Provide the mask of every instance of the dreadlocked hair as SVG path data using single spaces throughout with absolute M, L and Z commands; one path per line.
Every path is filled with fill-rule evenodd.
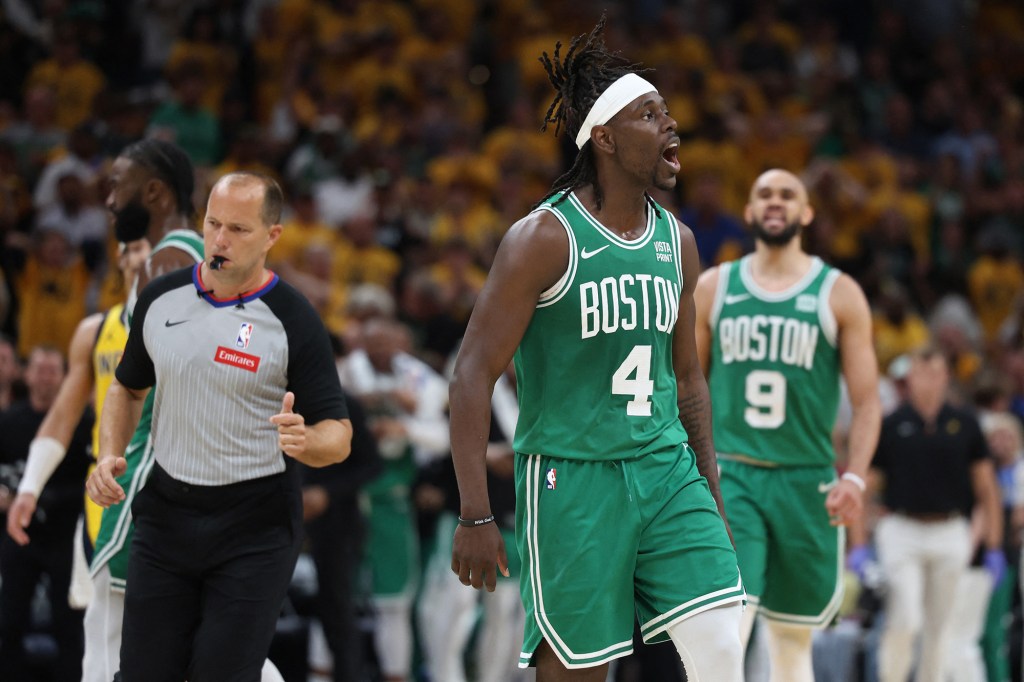
M 607 16 L 603 13 L 597 24 L 589 34 L 582 34 L 573 38 L 563 59 L 561 55 L 562 42 L 557 42 L 552 56 L 545 50 L 539 58 L 556 93 L 546 113 L 541 130 L 546 132 L 549 123 L 555 124 L 556 137 L 563 129 L 574 138 L 595 102 L 610 85 L 626 74 L 633 73 L 641 74 L 649 71 L 606 48 L 603 37 Z M 570 191 L 587 184 L 592 185 L 597 209 L 602 205 L 603 191 L 598 181 L 592 146 L 589 139 L 579 151 L 571 168 L 555 180 L 548 194 L 541 199 L 537 206 L 561 191 L 566 193 L 554 203 L 563 202 Z M 657 212 L 656 206 L 650 196 L 645 194 L 647 200 Z
M 182 148 L 171 142 L 155 138 L 145 138 L 124 148 L 119 155 L 135 163 L 166 184 L 173 194 L 178 213 L 190 220 L 196 216 L 192 200 L 195 183 L 194 170 L 190 157 Z

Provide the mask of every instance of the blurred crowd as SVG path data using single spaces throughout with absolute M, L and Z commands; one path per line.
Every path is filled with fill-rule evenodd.
M 647 0 L 594 2 L 506 0 L 1 0 L 0 8 L 0 327 L 11 342 L 0 346 L 0 407 L 20 391 L 19 362 L 39 345 L 66 349 L 78 321 L 125 298 L 104 201 L 111 161 L 126 144 L 147 135 L 173 140 L 189 153 L 199 172 L 195 201 L 200 216 L 213 180 L 234 169 L 259 170 L 280 180 L 288 202 L 283 237 L 270 253 L 272 268 L 306 294 L 338 341 L 339 366 L 346 390 L 364 402 L 385 472 L 368 486 L 363 508 L 373 545 L 373 502 L 409 534 L 408 571 L 375 609 L 409 646 L 384 674 L 389 679 L 412 679 L 414 665 L 452 644 L 431 640 L 431 611 L 411 615 L 436 531 L 456 507 L 448 463 L 445 375 L 503 232 L 537 202 L 576 154 L 572 143 L 539 128 L 554 94 L 537 57 L 589 29 L 608 12 L 607 44 L 648 68 L 679 126 L 681 170 L 675 191 L 654 196 L 694 231 L 704 266 L 739 257 L 752 246 L 742 216 L 751 182 L 765 168 L 782 167 L 802 175 L 817 215 L 805 238 L 807 249 L 856 277 L 873 305 L 878 369 L 898 381 L 900 357 L 933 339 L 952 363 L 951 394 L 958 403 L 1024 419 L 1024 10 L 1016 0 L 832 0 Z M 1018 439 L 995 447 L 1007 511 L 1024 507 L 1010 481 L 1024 448 Z M 1023 510 L 1008 525 L 1007 556 L 1017 564 Z

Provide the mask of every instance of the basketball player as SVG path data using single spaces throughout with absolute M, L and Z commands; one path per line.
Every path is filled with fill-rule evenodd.
M 758 612 L 767 619 L 772 681 L 814 682 L 811 661 L 812 629 L 828 624 L 839 609 L 845 543 L 843 525 L 857 521 L 862 511 L 865 477 L 878 437 L 881 415 L 869 309 L 865 296 L 854 280 L 801 250 L 800 233 L 814 218 L 803 183 L 788 171 L 770 170 L 755 180 L 744 215 L 755 236 L 755 253 L 703 273 L 695 291 L 697 347 L 712 395 L 714 434 L 721 471 L 722 494 L 728 511 L 749 603 L 743 618 L 742 639 L 745 648 Z M 831 435 L 840 393 L 839 375 L 846 379 L 853 409 L 847 470 L 837 481 Z
M 454 539 L 452 567 L 465 585 L 495 590 L 497 567 L 508 576 L 506 551 L 486 493 L 486 453 L 493 386 L 514 355 L 521 414 L 515 432 L 516 534 L 523 567 L 520 585 L 527 616 L 520 667 L 537 666 L 537 680 L 604 680 L 611 660 L 631 653 L 633 624 L 639 618 L 645 642 L 673 640 L 691 679 L 737 682 L 742 678 L 739 625 L 744 593 L 720 503 L 707 388 L 695 353 L 693 292 L 700 269 L 694 236 L 651 199 L 648 188 L 672 189 L 678 172 L 676 123 L 667 112 L 664 98 L 625 60 L 604 48 L 602 19 L 592 32 L 574 39 L 562 60 L 559 46 L 542 60 L 557 94 L 545 119 L 572 134 L 580 151 L 571 170 L 556 181 L 552 193 L 507 232 L 469 323 L 450 388 L 452 448 L 461 499 L 461 513 Z
M 7 531 L 22 546 L 31 541 L 26 531 L 36 509 L 39 495 L 56 468 L 64 458 L 74 430 L 89 402 L 93 399 L 97 415 L 102 409 L 103 400 L 128 336 L 122 303 L 105 312 L 91 315 L 79 323 L 68 350 L 68 370 L 57 397 L 40 426 L 31 445 L 25 473 L 19 485 L 18 493 L 7 516 Z M 120 247 L 119 267 L 126 282 L 131 282 L 150 252 L 148 240 L 140 239 Z M 102 509 L 85 496 L 85 543 L 76 541 L 76 545 L 91 555 L 99 528 Z M 84 576 L 73 576 L 70 598 L 73 607 L 83 608 L 87 605 L 91 592 L 87 569 Z M 92 453 L 98 452 L 98 418 L 93 429 Z
M 194 188 L 194 172 L 188 156 L 176 145 L 162 140 L 146 139 L 126 147 L 115 160 L 111 168 L 109 193 L 106 204 L 114 219 L 115 232 L 119 241 L 145 239 L 155 246 L 129 290 L 124 316 L 129 325 L 137 294 L 149 280 L 159 275 L 201 261 L 203 252 L 202 237 L 192 228 L 194 213 L 192 195 Z M 151 401 L 147 401 L 139 427 L 126 454 L 128 468 L 119 479 L 127 492 L 127 499 L 103 511 L 90 568 L 93 585 L 93 595 L 86 610 L 85 625 L 87 640 L 83 670 L 84 682 L 109 681 L 118 669 L 128 551 L 133 530 L 130 509 L 131 503 L 149 472 L 151 456 L 146 447 L 151 419 Z

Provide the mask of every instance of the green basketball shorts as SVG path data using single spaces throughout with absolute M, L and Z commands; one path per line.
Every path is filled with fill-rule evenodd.
M 685 618 L 714 607 L 745 599 L 734 550 L 705 480 L 697 471 L 694 454 L 684 443 L 675 448 L 630 460 L 608 461 L 567 460 L 540 455 L 521 455 L 516 458 L 517 511 L 516 538 L 524 569 L 519 582 L 527 616 L 520 667 L 528 667 L 543 637 L 567 669 L 593 667 L 631 653 L 634 618 L 639 621 L 645 642 L 668 640 L 667 629 Z
M 757 605 L 765 617 L 790 624 L 820 627 L 827 625 L 835 616 L 841 603 L 845 535 L 843 527 L 831 527 L 824 501 L 837 480 L 833 466 L 799 467 L 763 467 L 730 460 L 720 460 L 721 487 L 726 513 L 736 546 L 741 571 L 750 602 Z

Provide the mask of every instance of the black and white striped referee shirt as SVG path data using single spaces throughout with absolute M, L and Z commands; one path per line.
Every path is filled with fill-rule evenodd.
M 140 295 L 124 355 L 115 373 L 120 384 L 137 391 L 155 385 L 152 432 L 155 461 L 175 479 L 196 485 L 219 486 L 284 472 L 286 456 L 279 450 L 277 429 L 268 419 L 280 412 L 283 396 L 289 390 L 295 393 L 294 411 L 302 415 L 309 426 L 326 419 L 345 419 L 348 415 L 326 329 L 310 303 L 296 290 L 273 274 L 259 289 L 238 298 L 218 299 L 203 287 L 199 264 L 167 274 L 151 282 Z

